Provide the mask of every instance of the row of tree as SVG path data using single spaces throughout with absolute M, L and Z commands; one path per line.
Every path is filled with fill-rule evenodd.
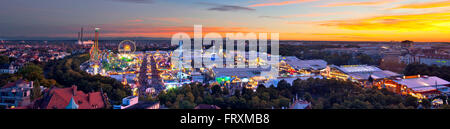
M 82 54 L 80 55 L 74 55 L 70 57 L 65 58 L 61 60 L 50 62 L 45 65 L 46 77 L 53 79 L 57 81 L 60 87 L 69 87 L 75 84 L 78 88 L 80 90 L 87 93 L 88 92 L 98 91 L 102 90 L 103 92 L 107 93 L 109 99 L 112 100 L 113 104 L 121 104 L 121 99 L 127 96 L 131 95 L 131 91 L 118 81 L 114 79 L 109 77 L 105 77 L 98 75 L 93 76 L 84 71 L 81 70 L 80 67 L 81 64 L 89 59 L 89 54 Z
M 183 86 L 183 87 L 162 92 L 156 99 L 160 101 L 160 103 L 165 105 L 170 108 L 175 108 L 190 109 L 199 104 L 212 104 L 227 109 L 264 109 L 289 107 L 294 98 L 300 98 L 312 102 L 312 108 L 317 109 L 398 109 L 417 108 L 418 104 L 418 100 L 411 96 L 402 96 L 390 92 L 384 89 L 382 90 L 367 88 L 363 88 L 356 84 L 351 82 L 345 81 L 322 79 L 310 79 L 304 80 L 296 79 L 291 86 L 291 84 L 283 80 L 279 82 L 277 86 L 273 86 L 267 87 L 263 85 L 259 85 L 255 92 L 249 89 L 236 90 L 232 91 L 226 88 L 218 86 L 211 86 L 198 83 Z
M 423 75 L 436 76 L 442 78 L 442 79 L 450 81 L 450 66 L 444 66 L 430 65 L 414 63 L 415 64 L 411 64 L 407 65 L 403 72 L 404 75 L 419 75 L 417 74 Z

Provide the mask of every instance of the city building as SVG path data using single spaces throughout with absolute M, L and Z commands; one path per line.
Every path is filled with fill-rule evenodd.
M 0 65 L 0 73 L 6 73 L 13 74 L 17 72 L 18 70 L 16 66 L 15 68 L 13 64 L 2 64 L 4 65 Z
M 400 57 L 402 63 L 409 64 L 416 63 L 429 65 L 446 66 L 450 66 L 450 56 L 448 55 L 429 54 L 414 55 L 410 54 L 406 54 Z
M 31 94 L 31 90 L 33 86 L 33 81 L 28 82 L 23 80 L 17 80 L 17 81 L 9 83 L 0 88 L 0 106 L 4 106 L 7 108 L 12 108 L 30 104 L 31 103 L 30 98 Z
M 309 102 L 305 100 L 299 99 L 298 99 L 294 100 L 294 102 L 290 105 L 289 109 L 312 109 L 311 106 L 311 102 Z
M 122 104 L 120 105 L 115 105 L 114 104 L 113 109 L 125 109 L 134 105 L 138 103 L 139 101 L 137 96 L 129 96 L 122 99 Z
M 126 108 L 124 109 L 161 109 L 162 107 L 159 102 L 140 102 L 138 103 L 133 105 Z
M 205 78 L 204 75 L 203 75 L 199 72 L 193 72 L 191 73 L 192 81 L 197 82 L 203 82 Z
M 160 109 L 160 105 L 159 102 L 139 102 L 138 96 L 129 96 L 122 99 L 122 104 L 120 105 L 115 105 L 114 104 L 113 109 Z
M 428 55 L 424 55 L 418 56 L 419 60 L 419 63 L 424 64 L 430 65 L 445 66 L 450 66 L 450 55 L 444 55 L 430 54 L 426 54 Z
M 386 70 L 387 70 L 399 73 L 402 72 L 407 65 L 406 64 L 401 62 L 400 59 L 400 55 L 398 54 L 387 54 L 383 56 L 380 63 L 379 68 Z
M 77 90 L 77 86 L 73 86 L 71 87 L 63 88 L 59 88 L 53 87 L 45 91 L 42 98 L 36 101 L 35 106 L 34 108 L 41 109 L 74 109 L 72 108 L 81 109 L 100 109 L 105 108 L 107 107 L 108 99 L 105 93 L 99 92 L 84 93 L 83 91 Z

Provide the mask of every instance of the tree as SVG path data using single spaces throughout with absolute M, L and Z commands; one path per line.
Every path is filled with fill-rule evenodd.
M 153 102 L 157 99 L 153 98 L 153 96 L 149 95 L 147 96 L 143 97 L 145 96 L 139 96 L 139 101 Z
M 77 85 L 80 90 L 87 93 L 95 91 L 100 91 L 101 89 L 107 94 L 109 99 L 111 100 L 113 104 L 120 104 L 122 99 L 127 96 L 131 95 L 131 91 L 125 87 L 120 82 L 115 79 L 109 77 L 105 77 L 98 75 L 93 76 L 80 69 L 80 63 L 89 60 L 89 54 L 82 54 L 80 55 L 73 55 L 65 58 L 61 60 L 57 60 L 46 63 L 44 68 L 46 72 L 46 77 L 49 79 L 41 79 L 39 80 L 42 85 L 47 86 L 53 85 L 55 84 L 59 87 L 69 87 L 73 85 Z M 26 69 L 22 71 L 27 71 Z
M 300 94 L 306 100 L 312 103 L 312 108 L 317 109 L 383 109 L 387 108 L 392 109 L 404 109 L 417 107 L 417 100 L 413 97 L 409 96 L 404 98 L 397 94 L 390 92 L 386 89 L 380 90 L 376 89 L 362 88 L 359 84 L 346 81 L 323 79 L 309 79 L 305 80 L 297 80 L 292 87 L 286 85 L 285 88 L 273 87 L 266 88 L 261 86 L 257 88 L 256 92 L 247 88 L 243 88 L 241 93 L 237 88 L 233 95 L 227 96 L 220 93 L 219 95 L 221 87 L 217 86 L 210 87 L 209 85 L 196 87 L 200 84 L 194 84 L 186 85 L 181 88 L 170 90 L 166 93 L 162 92 L 159 97 L 161 103 L 165 103 L 170 108 L 188 108 L 193 106 L 189 104 L 213 104 L 226 109 L 252 109 L 289 107 L 291 103 L 292 94 Z M 286 82 L 282 82 L 281 85 L 289 84 Z M 213 91 L 213 93 L 207 92 L 208 91 Z M 193 97 L 196 99 L 192 102 Z
M 409 47 L 413 45 L 412 44 L 415 42 L 409 40 L 405 40 L 401 42 L 401 45 L 405 47 Z
M 306 92 L 303 96 L 303 97 L 306 101 L 311 102 L 312 101 L 312 97 L 310 93 L 308 92 Z
M 417 98 L 411 96 L 407 96 L 405 102 L 405 106 L 411 106 L 416 107 L 417 105 Z
M 184 109 L 193 109 L 195 106 L 195 104 L 188 101 L 182 101 L 180 106 L 178 106 Z
M 201 96 L 197 96 L 199 97 L 196 97 L 195 103 L 198 104 L 202 104 L 203 102 L 203 100 Z
M 235 89 L 234 91 L 234 95 L 237 97 L 240 97 L 241 95 L 241 91 L 239 89 Z
M 34 100 L 40 97 L 41 95 L 41 91 L 40 84 L 38 80 L 35 80 L 33 86 L 32 90 L 31 91 L 31 99 Z
M 444 105 L 440 107 L 438 108 L 440 109 L 450 109 L 450 105 Z
M 18 78 L 19 77 L 14 74 L 10 74 L 4 73 L 5 74 L 0 74 L 0 87 L 2 87 L 8 83 L 11 82 L 16 81 Z
M 353 109 L 368 109 L 369 105 L 367 103 L 363 102 L 358 99 L 357 99 L 351 104 L 350 108 Z
M 25 66 L 18 70 L 18 74 L 25 78 L 25 79 L 30 80 L 38 80 L 38 79 L 40 80 L 44 78 L 43 71 L 44 70 L 40 67 L 36 65 L 32 64 L 29 64 L 25 65 Z
M 333 103 L 332 107 L 330 108 L 333 109 L 344 109 L 347 108 L 337 103 Z
M 195 99 L 194 95 L 190 92 L 186 93 L 186 96 L 185 96 L 187 100 L 191 102 L 192 103 L 194 103 Z
M 272 98 L 270 98 L 270 94 L 267 92 L 263 92 L 260 96 L 261 99 L 267 101 L 268 101 Z
M 115 100 L 119 100 L 125 97 L 126 97 L 126 93 L 124 91 L 120 90 L 114 90 L 113 94 L 111 96 L 110 94 L 110 99 Z M 117 101 L 113 104 L 120 104 L 120 101 Z
M 256 92 L 259 94 L 263 93 L 265 91 L 266 87 L 262 84 L 261 84 L 257 86 Z
M 445 80 L 450 80 L 450 66 L 440 66 L 432 65 L 421 64 L 413 63 L 415 64 L 411 64 L 407 65 L 403 72 L 404 74 L 408 76 L 411 75 L 419 75 L 417 74 L 423 75 L 436 76 L 441 78 Z
M 213 104 L 213 99 L 211 95 L 209 94 L 207 94 L 204 98 L 204 103 L 209 104 Z
M 279 81 L 277 85 L 277 88 L 280 89 L 286 89 L 290 87 L 290 85 L 291 84 L 287 83 L 287 81 L 283 79 L 284 80 Z
M 280 103 L 279 107 L 283 107 L 288 108 L 289 106 L 290 100 L 288 98 L 282 97 L 280 99 Z
M 424 108 L 428 108 L 431 107 L 431 103 L 429 99 L 422 99 L 422 102 L 421 103 Z
M 213 104 L 219 106 L 220 107 L 224 107 L 228 105 L 224 103 L 225 101 L 223 97 L 216 97 L 214 100 Z
M 224 95 L 228 96 L 230 93 L 229 89 L 225 87 L 224 87 L 223 91 L 223 95 Z
M 371 56 L 364 54 L 360 54 L 356 56 L 356 59 L 359 64 L 367 64 L 371 65 L 373 64 L 377 64 L 377 63 Z
M 313 104 L 313 109 L 323 109 L 324 108 L 323 103 L 323 101 L 320 97 L 315 103 L 311 103 Z
M 9 64 L 10 62 L 9 57 L 2 55 L 0 57 L 0 65 Z
M 260 98 L 259 100 L 258 96 L 253 96 L 250 102 L 250 104 L 253 106 L 251 107 L 262 108 L 260 105 Z
M 212 94 L 217 96 L 222 94 L 222 90 L 220 86 L 219 85 L 215 85 L 211 88 L 212 90 Z

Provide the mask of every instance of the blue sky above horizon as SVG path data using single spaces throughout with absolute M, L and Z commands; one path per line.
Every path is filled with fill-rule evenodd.
M 450 41 L 450 16 L 450 0 L 444 0 L 33 0 L 6 0 L 0 2 L 0 18 L 0 39 L 26 38 L 35 37 L 66 38 L 75 39 L 80 28 L 84 27 L 87 32 L 91 31 L 95 27 L 102 27 L 101 36 L 106 37 L 168 37 L 177 32 L 183 32 L 192 33 L 194 24 L 203 25 L 203 31 L 224 33 L 229 32 L 265 32 L 280 33 L 281 40 L 336 40 L 359 41 L 379 41 L 402 40 L 408 39 L 418 41 Z

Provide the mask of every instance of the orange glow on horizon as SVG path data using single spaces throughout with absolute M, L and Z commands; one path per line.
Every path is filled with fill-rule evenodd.
M 450 1 L 448 0 L 446 1 L 438 1 L 432 2 L 418 3 L 402 5 L 398 7 L 392 9 L 418 9 L 433 8 L 442 7 L 446 7 L 450 6 Z

